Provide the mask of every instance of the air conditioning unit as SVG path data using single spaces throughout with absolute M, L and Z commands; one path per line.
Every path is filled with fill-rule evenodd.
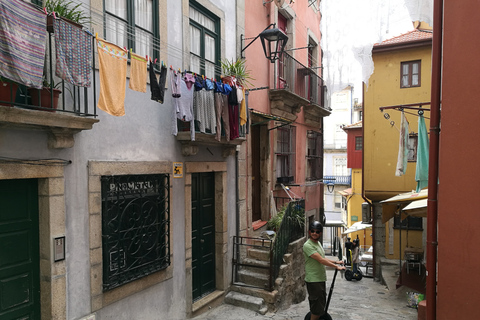
M 370 223 L 371 219 L 371 205 L 367 202 L 363 202 L 362 205 L 362 221 L 365 223 Z

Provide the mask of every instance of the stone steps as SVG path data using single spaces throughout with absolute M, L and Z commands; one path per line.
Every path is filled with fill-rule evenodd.
M 260 314 L 265 315 L 268 310 L 267 306 L 265 306 L 264 300 L 261 298 L 233 291 L 230 291 L 225 297 L 225 302 L 233 305 L 251 310 L 259 313 Z

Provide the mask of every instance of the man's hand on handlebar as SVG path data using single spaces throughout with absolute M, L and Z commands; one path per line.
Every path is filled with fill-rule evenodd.
M 339 261 L 335 261 L 336 267 L 337 270 L 342 271 L 347 269 L 343 266 L 344 262 L 340 260 Z

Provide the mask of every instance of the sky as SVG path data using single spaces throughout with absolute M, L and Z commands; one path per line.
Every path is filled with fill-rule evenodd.
M 322 0 L 320 9 L 322 14 L 320 28 L 322 33 L 321 46 L 323 53 L 323 77 L 328 88 L 327 97 L 327 106 L 330 106 L 330 95 L 343 89 L 350 85 L 356 88 L 361 87 L 362 81 L 368 84 L 368 80 L 374 69 L 371 53 L 373 45 L 382 41 L 413 30 L 413 21 L 419 20 L 427 22 L 432 26 L 433 6 L 433 0 Z M 354 91 L 361 94 L 361 90 Z

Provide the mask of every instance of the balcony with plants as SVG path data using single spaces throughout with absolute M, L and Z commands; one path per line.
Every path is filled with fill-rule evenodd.
M 90 130 L 97 121 L 96 105 L 91 102 L 96 100 L 94 65 L 92 58 L 89 62 L 91 69 L 86 71 L 93 80 L 91 87 L 75 85 L 56 76 L 55 67 L 57 62 L 55 52 L 58 41 L 55 37 L 51 19 L 58 19 L 73 20 L 73 23 L 86 23 L 89 18 L 80 10 L 79 5 L 74 6 L 72 2 L 61 0 L 47 0 L 46 5 L 47 12 L 57 12 L 61 15 L 45 15 L 46 23 L 45 38 L 46 42 L 43 69 L 42 83 L 31 87 L 26 82 L 22 82 L 17 79 L 23 77 L 20 71 L 16 78 L 0 66 L 0 125 L 7 125 L 11 127 L 24 127 L 44 130 L 49 133 L 48 148 L 66 148 L 73 147 L 74 143 L 73 135 L 83 130 Z M 92 44 L 91 48 L 93 57 L 94 40 L 93 36 L 88 39 Z M 15 33 L 20 27 L 14 25 L 9 32 Z M 11 59 L 14 68 L 20 63 L 17 59 Z M 19 45 L 13 37 L 10 45 L 15 46 Z M 38 21 L 26 21 L 25 24 L 34 24 Z M 2 56 L 6 56 L 10 53 L 2 52 Z M 25 15 L 24 19 L 28 19 L 29 15 Z M 3 45 L 0 50 L 6 50 Z
M 313 126 L 318 126 L 322 118 L 330 114 L 331 110 L 324 105 L 324 92 L 325 88 L 323 80 L 318 74 L 317 69 L 306 66 L 288 53 L 284 51 L 275 66 L 276 70 L 275 88 L 269 91 L 269 97 L 271 102 L 272 112 L 279 116 L 292 120 L 296 119 L 295 114 L 300 112 L 301 107 L 303 107 L 306 123 Z

